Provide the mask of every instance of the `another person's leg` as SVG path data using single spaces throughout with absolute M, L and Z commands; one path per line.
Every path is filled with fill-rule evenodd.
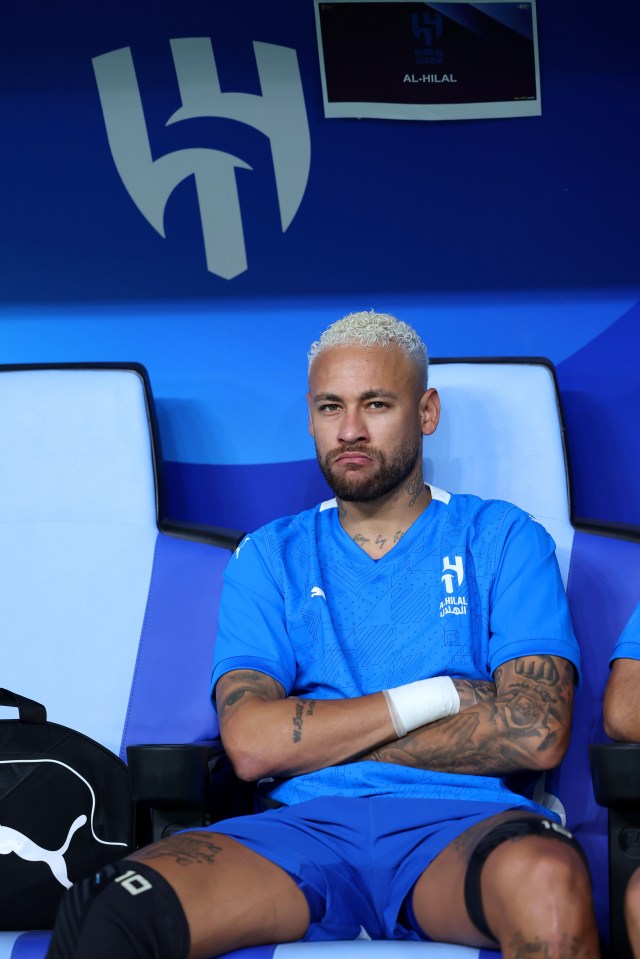
M 640 959 L 640 868 L 632 876 L 627 886 L 625 893 L 624 911 L 629 939 L 634 957 L 634 959 Z
M 546 821 L 523 810 L 509 810 L 477 824 L 462 834 L 436 857 L 414 886 L 412 901 L 413 914 L 423 932 L 432 939 L 489 948 L 498 942 L 506 959 L 515 959 L 525 956 L 529 959 L 568 959 L 572 957 L 595 959 L 600 956 L 598 933 L 593 910 L 590 877 L 582 853 L 573 842 L 559 837 L 552 826 L 542 826 L 540 833 L 529 833 L 527 826 L 515 826 L 515 821 Z M 506 830 L 501 828 L 504 823 L 513 823 Z

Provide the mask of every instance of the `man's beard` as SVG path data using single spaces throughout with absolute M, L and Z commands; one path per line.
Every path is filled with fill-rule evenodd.
M 338 499 L 349 502 L 370 502 L 395 490 L 414 472 L 421 452 L 421 443 L 419 438 L 417 442 L 408 441 L 396 447 L 388 459 L 382 452 L 372 447 L 362 446 L 347 446 L 333 450 L 321 458 L 316 445 L 316 454 L 320 468 L 328 484 Z M 378 464 L 378 469 L 364 481 L 352 475 L 359 472 L 362 468 L 355 465 L 348 467 L 339 475 L 334 473 L 331 465 L 338 456 L 351 452 L 359 452 L 365 454 L 374 462 Z

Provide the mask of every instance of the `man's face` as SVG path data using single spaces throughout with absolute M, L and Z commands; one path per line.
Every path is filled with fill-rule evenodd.
M 310 431 L 315 440 L 317 458 L 325 478 L 337 497 L 345 501 L 370 502 L 399 488 L 414 471 L 422 453 L 422 433 L 432 432 L 437 422 L 437 412 L 433 421 L 433 405 L 438 400 L 434 390 L 423 393 L 414 364 L 396 347 L 379 347 L 337 346 L 324 351 L 315 360 L 310 371 L 309 386 Z

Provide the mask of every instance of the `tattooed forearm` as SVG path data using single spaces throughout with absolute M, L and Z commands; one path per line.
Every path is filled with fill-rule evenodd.
M 478 680 L 464 680 L 454 679 L 453 681 L 460 698 L 461 709 L 469 707 L 488 700 L 494 700 L 496 696 L 496 687 L 494 683 L 490 681 Z
M 302 729 L 304 716 L 312 716 L 314 712 L 316 704 L 316 700 L 298 700 L 295 705 L 295 709 L 293 719 L 293 743 L 299 743 L 302 738 Z
M 296 743 L 301 741 L 302 737 L 302 728 L 303 722 L 304 704 L 300 701 L 295 704 L 295 710 L 293 718 L 293 742 Z
M 190 832 L 176 835 L 142 848 L 135 853 L 134 859 L 147 861 L 167 857 L 173 859 L 177 864 L 185 866 L 193 864 L 213 864 L 223 849 L 217 844 L 209 833 Z
M 379 748 L 362 758 L 420 768 L 469 774 L 500 776 L 525 770 L 544 770 L 557 765 L 567 747 L 573 698 L 573 666 L 561 658 L 534 656 L 510 661 L 496 671 L 495 695 L 491 683 L 462 685 L 463 681 L 456 681 L 463 707 L 458 714 L 415 730 L 405 736 Z M 471 696 L 478 696 L 475 705 L 470 702 Z

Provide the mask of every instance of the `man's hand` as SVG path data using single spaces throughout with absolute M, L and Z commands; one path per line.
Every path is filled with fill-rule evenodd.
M 371 760 L 453 773 L 499 776 L 526 770 L 546 770 L 557 766 L 566 751 L 569 739 L 574 687 L 574 666 L 562 658 L 544 655 L 517 658 L 496 669 L 495 697 L 489 684 L 470 683 L 470 690 L 461 689 L 463 681 L 455 680 L 463 708 L 458 714 L 415 730 L 405 736 L 361 756 L 360 760 Z M 477 697 L 476 703 L 467 705 L 471 696 Z

